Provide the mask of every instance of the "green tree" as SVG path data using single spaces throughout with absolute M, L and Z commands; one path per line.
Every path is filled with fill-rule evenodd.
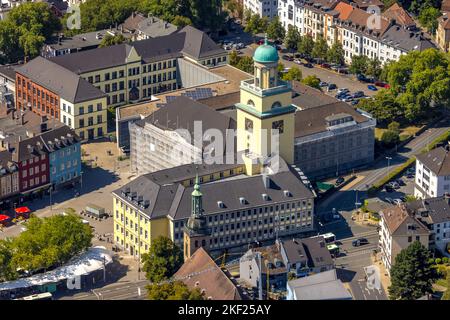
M 0 282 L 12 280 L 16 279 L 17 275 L 14 268 L 13 267 L 12 261 L 13 255 L 12 242 L 9 240 L 0 240 Z
M 450 272 L 448 272 L 447 277 L 447 289 L 443 295 L 442 298 L 442 300 L 450 300 Z
M 268 24 L 267 31 L 267 36 L 269 39 L 276 40 L 283 40 L 285 37 L 285 30 L 280 21 L 278 16 L 277 16 Z
M 395 95 L 391 91 L 387 90 L 380 90 L 374 97 L 374 99 L 361 99 L 359 103 L 358 102 L 358 107 L 370 113 L 377 119 L 377 123 L 382 126 L 385 126 L 393 121 L 398 121 L 404 119 L 404 112 L 402 108 L 398 103 Z
M 66 263 L 69 259 L 85 250 L 91 246 L 92 231 L 89 226 L 82 223 L 78 215 L 69 214 L 65 216 L 57 215 L 43 219 L 32 217 L 26 224 L 27 230 L 21 233 L 19 237 L 15 238 L 12 244 L 14 252 L 12 262 L 14 266 L 27 270 L 47 269 L 54 266 L 58 266 Z
M 306 77 L 301 80 L 302 83 L 311 87 L 321 90 L 320 85 L 320 79 L 315 75 L 311 75 Z
M 118 34 L 113 36 L 109 34 L 107 34 L 102 40 L 99 45 L 99 47 L 106 47 L 123 43 L 127 41 L 127 40 L 122 34 Z
M 244 31 L 250 33 L 254 36 L 260 33 L 262 33 L 266 31 L 268 25 L 268 21 L 267 17 L 265 17 L 261 18 L 258 14 L 253 14 L 246 25 Z
M 283 73 L 282 78 L 283 80 L 288 81 L 293 81 L 291 80 L 297 81 L 301 81 L 302 79 L 302 74 L 301 70 L 297 67 L 294 66 L 287 71 L 289 72 Z
M 423 27 L 427 28 L 430 33 L 434 34 L 437 29 L 438 24 L 438 20 L 437 20 L 441 15 L 441 11 L 437 8 L 431 7 L 427 7 L 420 12 L 419 19 L 420 22 Z
M 61 26 L 59 19 L 54 14 L 46 3 L 40 2 L 26 2 L 21 5 L 13 8 L 9 13 L 5 20 L 0 22 L 0 48 L 3 58 L 7 62 L 15 62 L 25 56 L 29 59 L 38 55 L 45 40 L 52 36 L 56 30 L 60 30 Z
M 312 55 L 312 53 L 314 46 L 314 42 L 311 36 L 309 35 L 305 35 L 307 36 L 302 37 L 298 44 L 298 52 L 305 55 L 310 56 Z
M 400 124 L 398 122 L 395 121 L 391 122 L 388 126 L 388 130 L 392 131 L 398 134 L 400 134 Z
M 375 58 L 373 59 L 369 59 L 367 64 L 366 75 L 371 76 L 377 79 L 379 78 L 382 72 L 382 69 L 381 62 L 379 59 Z
M 288 29 L 288 30 L 285 37 L 284 42 L 285 47 L 292 52 L 296 51 L 298 49 L 297 46 L 301 38 L 300 33 L 297 28 L 289 24 Z
M 169 238 L 161 236 L 152 241 L 149 252 L 142 255 L 143 270 L 146 274 L 147 279 L 153 282 L 159 282 L 170 278 L 179 268 L 183 262 L 183 257 L 182 252 L 179 247 L 172 242 Z
M 386 147 L 392 147 L 396 145 L 400 140 L 399 133 L 395 131 L 389 130 L 387 130 L 383 132 L 381 139 L 382 144 Z
M 315 42 L 313 47 L 312 54 L 313 57 L 316 58 L 323 60 L 326 60 L 328 53 L 328 46 L 326 40 L 322 37 L 318 37 L 318 38 Z
M 182 16 L 178 15 L 174 17 L 174 19 L 170 22 L 180 28 L 182 28 L 189 25 L 192 25 L 192 21 L 187 17 Z
M 342 44 L 338 42 L 337 42 L 333 44 L 328 51 L 327 55 L 327 59 L 329 62 L 341 65 L 343 65 L 345 60 L 344 57 L 344 52 Z
M 391 269 L 391 285 L 388 289 L 390 299 L 395 300 L 412 300 L 417 299 L 428 293 L 432 293 L 432 285 L 438 278 L 437 271 L 432 266 L 429 261 L 431 254 L 419 241 L 415 241 L 409 246 L 398 254 Z
M 147 296 L 149 300 L 204 300 L 204 297 L 199 288 L 189 289 L 186 284 L 180 281 L 175 281 L 167 283 L 159 284 L 151 284 L 147 286 Z
M 349 68 L 349 71 L 354 74 L 365 74 L 368 68 L 369 63 L 369 59 L 367 56 L 361 55 L 362 56 L 353 55 L 352 57 L 351 64 Z
M 242 56 L 244 57 L 240 57 L 240 59 L 236 66 L 239 69 L 243 71 L 248 73 L 253 74 L 254 65 L 253 58 L 248 56 Z

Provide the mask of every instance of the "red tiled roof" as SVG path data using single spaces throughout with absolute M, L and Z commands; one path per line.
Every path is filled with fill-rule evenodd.
M 408 26 L 415 25 L 414 21 L 404 8 L 402 7 L 397 3 L 395 3 L 390 7 L 382 14 L 385 18 L 394 20 L 399 24 L 403 26 Z

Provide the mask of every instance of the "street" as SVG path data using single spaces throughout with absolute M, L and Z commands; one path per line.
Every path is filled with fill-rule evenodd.
M 71 296 L 63 296 L 58 300 L 144 300 L 146 297 L 146 291 L 145 287 L 148 283 L 148 281 L 144 280 L 142 281 L 128 282 L 118 283 L 84 292 L 81 292 Z

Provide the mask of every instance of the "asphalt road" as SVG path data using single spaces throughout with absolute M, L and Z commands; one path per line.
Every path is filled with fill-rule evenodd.
M 92 291 L 81 292 L 74 295 L 61 297 L 59 300 L 144 300 L 146 296 L 146 292 L 145 287 L 148 283 L 148 281 L 139 281 L 137 282 L 130 282 L 118 283 L 107 286 L 102 288 L 91 290 Z

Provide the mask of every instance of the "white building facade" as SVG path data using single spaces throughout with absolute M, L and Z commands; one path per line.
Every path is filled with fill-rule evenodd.
M 253 14 L 257 14 L 261 17 L 266 17 L 270 19 L 275 18 L 278 14 L 278 0 L 244 0 L 243 3 L 244 7 L 244 11 L 246 10 L 250 10 Z

